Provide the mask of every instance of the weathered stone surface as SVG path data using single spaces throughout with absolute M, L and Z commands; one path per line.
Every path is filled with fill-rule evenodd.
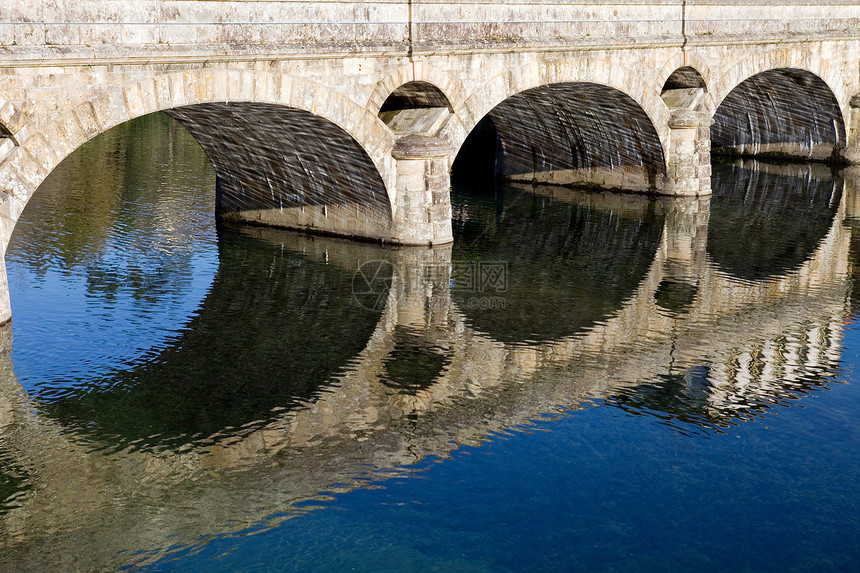
M 709 193 L 711 137 L 717 152 L 792 154 L 815 159 L 860 161 L 860 121 L 855 94 L 860 93 L 860 7 L 855 0 L 730 0 L 726 2 L 661 0 L 609 0 L 587 3 L 563 0 L 411 2 L 395 0 L 301 2 L 195 0 L 46 2 L 21 0 L 4 7 L 0 36 L 0 192 L 24 202 L 59 160 L 112 125 L 154 110 L 196 110 L 184 118 L 211 153 L 218 170 L 222 213 L 238 219 L 396 242 L 438 242 L 450 239 L 449 166 L 489 115 L 499 134 L 488 155 L 507 158 L 500 173 L 514 179 L 673 195 Z M 403 134 L 434 136 L 451 142 L 451 152 L 406 151 Z M 255 102 L 248 115 L 216 115 L 239 102 Z M 682 122 L 675 109 L 705 114 Z

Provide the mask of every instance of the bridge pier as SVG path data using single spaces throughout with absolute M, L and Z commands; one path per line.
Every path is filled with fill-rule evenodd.
M 391 154 L 396 162 L 396 197 L 392 212 L 394 223 L 394 241 L 406 245 L 426 244 L 433 245 L 453 242 L 451 218 L 449 167 L 449 157 L 453 149 L 449 142 L 441 138 L 412 134 L 397 139 Z
M 664 180 L 663 193 L 668 195 L 687 196 L 711 195 L 710 125 L 714 122 L 707 113 L 687 110 L 677 110 L 670 116 L 668 124 L 670 131 L 670 145 L 667 156 L 667 172 Z
M 860 164 L 860 94 L 853 96 L 849 102 L 849 124 L 847 130 L 847 139 L 844 159 L 851 164 Z

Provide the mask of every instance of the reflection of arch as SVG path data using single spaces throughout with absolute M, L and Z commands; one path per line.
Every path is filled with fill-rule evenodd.
M 114 126 L 139 116 L 158 111 L 199 104 L 210 104 L 220 102 L 254 102 L 281 105 L 306 111 L 330 121 L 348 133 L 365 151 L 379 172 L 388 190 L 393 190 L 396 174 L 388 151 L 393 146 L 393 136 L 379 119 L 346 97 L 304 78 L 262 71 L 218 70 L 197 70 L 163 75 L 124 86 L 107 87 L 99 96 L 79 104 L 33 134 L 24 146 L 0 166 L 0 181 L 16 200 L 13 204 L 8 197 L 4 205 L 4 213 L 13 225 L 30 196 L 47 175 L 61 160 L 88 140 Z
M 561 340 L 589 330 L 618 311 L 637 289 L 652 265 L 663 238 L 664 217 L 649 199 L 637 195 L 614 201 L 619 196 L 603 197 L 595 193 L 558 187 L 524 187 L 504 186 L 504 204 L 500 198 L 479 198 L 469 192 L 455 201 L 455 212 L 462 209 L 469 217 L 455 217 L 456 240 L 453 246 L 453 259 L 470 265 L 470 272 L 455 273 L 455 297 L 465 301 L 460 310 L 466 323 L 496 341 L 515 344 L 527 341 L 534 344 L 549 340 Z M 470 305 L 461 283 L 475 279 L 483 264 L 496 265 L 493 261 L 505 261 L 505 290 L 499 293 L 491 286 L 480 284 L 484 305 Z M 492 254 L 491 263 L 481 262 L 487 252 Z M 504 305 L 493 305 L 493 301 L 503 301 Z
M 712 146 L 723 153 L 750 155 L 777 154 L 819 160 L 835 159 L 845 149 L 846 135 L 845 124 L 839 102 L 826 82 L 811 72 L 796 68 L 776 68 L 760 72 L 742 81 L 723 98 L 715 114 L 711 132 Z
M 713 176 L 715 192 L 712 197 L 707 246 L 709 257 L 720 269 L 734 277 L 753 281 L 782 276 L 802 267 L 816 251 L 820 243 L 830 232 L 839 206 L 844 180 L 824 165 L 798 165 L 770 166 L 751 161 L 746 164 L 715 164 Z
M 452 98 L 455 108 L 455 114 L 459 121 L 450 123 L 443 132 L 454 142 L 455 154 L 478 123 L 495 107 L 510 97 L 530 89 L 554 84 L 569 83 L 591 83 L 613 88 L 629 96 L 643 111 L 656 131 L 663 149 L 669 149 L 669 130 L 666 118 L 666 108 L 655 89 L 643 86 L 640 78 L 627 68 L 602 60 L 597 61 L 587 60 L 587 65 L 577 66 L 547 66 L 532 62 L 522 67 L 507 71 L 492 78 L 467 97 L 458 108 L 457 98 Z
M 172 344 L 154 353 L 146 353 L 126 367 L 110 373 L 94 385 L 80 379 L 54 397 L 37 394 L 46 413 L 69 427 L 84 427 L 91 435 L 139 443 L 187 443 L 200 433 L 208 436 L 230 426 L 236 427 L 265 418 L 275 404 L 287 410 L 313 398 L 366 344 L 377 325 L 378 315 L 354 303 L 350 279 L 354 270 L 289 248 L 265 239 L 268 229 L 237 229 L 219 229 L 219 267 L 206 297 Z M 383 249 L 361 244 L 343 246 L 350 253 L 375 253 Z M 280 234 L 301 245 L 311 242 L 300 235 L 294 236 Z M 388 286 L 383 279 L 376 286 Z

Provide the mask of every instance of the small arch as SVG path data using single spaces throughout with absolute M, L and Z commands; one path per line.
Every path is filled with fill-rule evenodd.
M 396 135 L 418 134 L 432 137 L 438 134 L 452 115 L 453 108 L 449 100 L 442 90 L 429 82 L 421 81 L 410 81 L 398 87 L 385 99 L 377 115 L 388 127 Z
M 661 90 L 661 97 L 668 108 L 676 110 L 704 111 L 707 107 L 708 91 L 706 82 L 698 70 L 690 66 L 684 66 L 676 69 L 666 80 Z
M 715 154 L 799 159 L 819 161 L 839 161 L 845 148 L 846 137 L 845 124 L 838 99 L 825 81 L 811 71 L 795 68 L 775 68 L 758 73 L 741 82 L 727 94 L 716 111 L 711 129 L 711 140 Z
M 452 178 L 457 181 L 475 181 L 473 174 L 480 173 L 479 179 L 486 180 L 490 174 L 507 180 L 587 186 L 634 191 L 651 191 L 657 188 L 658 178 L 665 173 L 665 160 L 659 135 L 644 110 L 628 95 L 614 88 L 590 82 L 572 82 L 546 85 L 530 89 L 507 98 L 488 112 L 467 137 L 453 164 Z
M 394 69 L 391 73 L 380 80 L 370 95 L 364 107 L 370 113 L 376 115 L 390 95 L 402 86 L 412 83 L 428 84 L 434 89 L 439 90 L 451 104 L 452 109 L 456 109 L 461 104 L 463 88 L 459 80 L 443 71 L 423 63 L 419 65 L 412 64 Z
M 707 85 L 702 75 L 693 66 L 683 66 L 675 70 L 666 80 L 661 90 L 661 95 L 669 90 L 699 88 L 707 92 Z
M 448 98 L 441 89 L 426 81 L 410 81 L 400 86 L 389 95 L 380 107 L 379 114 L 390 111 L 397 110 L 441 107 L 453 112 L 453 108 Z

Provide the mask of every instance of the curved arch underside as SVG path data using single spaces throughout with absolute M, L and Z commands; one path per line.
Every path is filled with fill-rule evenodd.
M 663 149 L 657 133 L 647 115 L 633 99 L 616 89 L 594 83 L 560 83 L 534 88 L 508 98 L 489 112 L 467 139 L 460 154 L 463 158 L 459 170 L 480 169 L 474 165 L 483 158 L 484 172 L 489 171 L 487 146 L 495 139 L 495 151 L 492 155 L 492 174 L 510 180 L 588 186 L 639 191 L 655 190 L 658 178 L 665 172 Z
M 368 238 L 386 239 L 392 236 L 392 221 L 390 204 L 385 186 L 376 167 L 360 145 L 344 130 L 327 120 L 306 111 L 272 104 L 250 103 L 207 103 L 171 109 L 167 113 L 184 125 L 200 144 L 214 165 L 217 176 L 217 211 L 224 219 Z
M 782 68 L 762 72 L 744 81 L 729 93 L 717 109 L 711 129 L 711 140 L 714 153 L 732 155 L 790 157 L 814 160 L 829 160 L 838 159 L 845 147 L 845 127 L 838 101 L 829 87 L 822 79 L 810 72 L 796 69 Z

